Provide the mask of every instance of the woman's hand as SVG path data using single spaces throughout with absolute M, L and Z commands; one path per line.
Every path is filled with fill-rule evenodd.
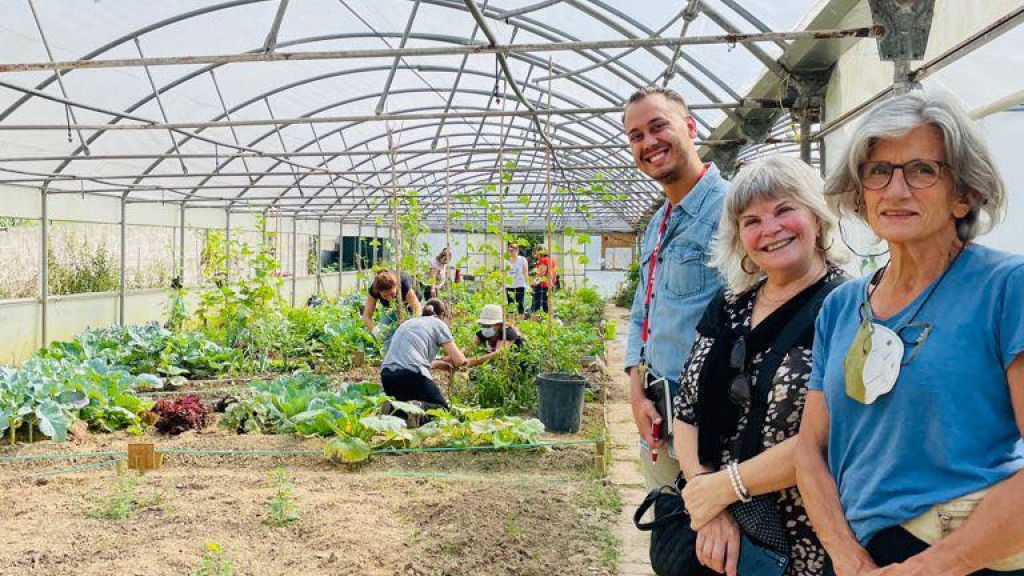
M 682 496 L 691 519 L 691 529 L 698 531 L 716 517 L 737 499 L 726 471 L 718 471 L 720 472 L 697 475 L 687 482 L 682 492 Z
M 740 548 L 740 527 L 728 511 L 722 511 L 697 532 L 697 537 L 695 549 L 698 561 L 703 565 L 719 573 L 723 573 L 729 576 L 737 576 L 737 570 Z

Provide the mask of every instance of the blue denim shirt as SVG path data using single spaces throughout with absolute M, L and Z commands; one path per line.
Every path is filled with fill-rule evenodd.
M 723 284 L 717 270 L 709 266 L 712 241 L 717 233 L 724 197 L 730 184 L 722 177 L 716 166 L 712 164 L 698 183 L 671 212 L 658 255 L 653 298 L 650 307 L 649 332 L 645 357 L 651 372 L 675 384 L 690 354 L 694 339 L 696 326 L 709 302 Z M 631 310 L 629 337 L 624 365 L 627 371 L 640 363 L 641 335 L 651 258 L 656 243 L 661 222 L 667 206 L 667 201 L 651 219 L 644 234 L 640 262 L 640 279 Z

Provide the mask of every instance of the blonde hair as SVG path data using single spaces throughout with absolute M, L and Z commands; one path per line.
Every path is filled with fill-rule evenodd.
M 726 195 L 711 263 L 718 269 L 732 292 L 738 294 L 748 289 L 765 277 L 765 273 L 754 265 L 753 273 L 743 270 L 743 260 L 748 256 L 740 238 L 738 218 L 751 204 L 760 199 L 791 198 L 809 209 L 819 223 L 821 230 L 817 240 L 817 246 L 827 262 L 838 264 L 845 262 L 848 255 L 842 242 L 836 242 L 837 220 L 830 211 L 822 193 L 823 181 L 814 169 L 797 158 L 782 156 L 772 156 L 754 162 L 741 169 L 732 182 L 732 187 Z

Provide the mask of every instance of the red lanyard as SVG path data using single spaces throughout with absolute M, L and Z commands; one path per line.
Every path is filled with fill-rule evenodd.
M 658 255 L 663 238 L 667 223 L 671 215 L 673 206 L 669 203 L 659 228 L 657 240 L 652 253 L 649 270 L 649 275 L 645 303 L 645 312 L 642 327 L 642 342 L 646 344 L 649 333 L 649 320 L 650 304 L 652 300 L 654 281 L 657 265 Z
M 649 321 L 650 305 L 653 295 L 653 291 L 658 255 L 667 223 L 673 209 L 673 205 L 669 203 L 660 226 L 656 244 L 652 253 L 649 274 L 645 304 L 644 316 L 641 335 L 643 344 L 646 345 L 649 335 Z M 705 164 L 698 178 L 698 182 L 704 177 L 710 165 Z M 641 360 L 643 360 L 646 346 L 641 346 Z

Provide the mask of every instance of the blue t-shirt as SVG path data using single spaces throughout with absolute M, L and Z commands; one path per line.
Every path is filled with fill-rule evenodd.
M 913 322 L 928 322 L 934 327 L 911 363 L 903 367 L 893 390 L 870 405 L 863 405 L 845 395 L 844 358 L 859 326 L 858 309 L 864 299 L 869 278 L 861 278 L 839 287 L 827 298 L 817 319 L 809 390 L 823 390 L 829 416 L 828 459 L 846 517 L 858 540 L 864 545 L 880 530 L 904 523 L 941 503 L 994 485 L 1024 467 L 1024 443 L 1014 417 L 1006 371 L 1024 347 L 1024 258 L 971 243 L 959 256 Z M 931 285 L 899 313 L 880 323 L 894 330 L 906 324 L 931 289 Z M 911 356 L 919 329 L 904 331 L 905 361 Z

